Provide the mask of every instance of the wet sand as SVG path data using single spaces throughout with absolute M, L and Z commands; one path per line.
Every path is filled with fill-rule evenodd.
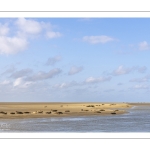
M 0 103 L 0 120 L 1 118 L 3 119 L 20 118 L 18 119 L 25 118 L 38 118 L 57 117 L 78 116 L 97 115 L 117 115 L 127 113 L 127 109 L 131 108 L 133 105 L 134 104 L 120 103 L 18 103 L 14 102 L 16 103 Z

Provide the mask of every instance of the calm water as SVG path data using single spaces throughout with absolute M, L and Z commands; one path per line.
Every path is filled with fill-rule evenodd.
M 87 132 L 150 132 L 150 106 L 137 106 L 129 110 L 129 113 L 121 115 L 101 116 L 96 116 L 80 117 L 76 117 L 70 118 L 72 117 L 62 118 L 45 118 L 39 119 L 41 118 L 29 119 L 7 119 L 0 120 L 0 132 L 65 132 L 63 133 L 70 132 L 82 132 L 80 133 Z

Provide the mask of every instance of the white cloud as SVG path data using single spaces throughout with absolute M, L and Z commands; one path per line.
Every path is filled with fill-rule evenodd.
M 16 22 L 17 25 L 21 31 L 27 34 L 38 34 L 42 31 L 42 27 L 41 23 L 38 22 L 31 19 L 19 18 Z
M 4 36 L 8 34 L 9 32 L 9 28 L 5 25 L 0 24 L 0 36 Z
M 148 68 L 144 66 L 142 67 L 135 66 L 128 68 L 123 67 L 125 66 L 120 65 L 117 69 L 112 72 L 112 75 L 122 75 L 127 74 L 133 71 L 138 71 L 140 73 L 144 73 L 147 69 Z
M 12 65 L 8 67 L 1 75 L 13 73 L 16 69 L 14 65 Z
M 17 78 L 13 83 L 14 88 L 15 87 L 18 86 L 22 84 L 23 80 L 22 78 Z
M 137 89 L 149 89 L 149 86 L 145 85 L 136 85 L 132 88 Z
M 80 84 L 74 81 L 68 83 L 64 82 L 60 84 L 56 84 L 52 87 L 54 88 L 61 89 L 72 87 L 75 86 L 80 85 Z
M 86 83 L 97 83 L 106 81 L 110 81 L 111 79 L 111 77 L 100 77 L 98 78 L 90 77 L 86 79 L 85 82 Z
M 70 85 L 66 83 L 62 83 L 60 84 L 56 84 L 52 87 L 57 88 L 61 88 L 59 89 L 65 88 L 69 86 Z
M 61 33 L 57 31 L 53 31 L 53 26 L 49 23 L 42 22 L 36 21 L 32 19 L 19 18 L 16 22 L 16 24 L 19 28 L 21 30 L 17 33 L 19 33 L 19 35 L 23 35 L 22 34 L 27 36 L 32 35 L 36 35 L 41 33 L 44 32 L 49 39 L 56 38 L 58 38 L 62 36 L 62 34 Z
M 83 41 L 93 44 L 102 43 L 102 44 L 112 41 L 116 40 L 115 39 L 111 37 L 103 35 L 99 36 L 85 36 L 83 37 Z
M 53 65 L 61 60 L 61 56 L 54 56 L 56 57 L 52 57 L 47 60 L 46 65 Z
M 6 85 L 10 84 L 10 81 L 9 80 L 5 80 L 0 83 L 2 85 Z
M 83 67 L 78 67 L 74 66 L 72 67 L 71 67 L 69 72 L 68 75 L 73 75 L 82 71 L 83 69 Z
M 53 77 L 61 73 L 62 71 L 60 69 L 56 68 L 54 69 L 53 69 L 48 72 L 42 72 L 42 71 L 37 73 L 37 74 L 34 75 L 26 78 L 27 81 L 35 81 L 48 79 Z
M 128 81 L 132 82 L 148 82 L 150 78 L 150 75 L 146 75 L 145 77 L 139 78 L 135 78 Z
M 26 39 L 22 39 L 18 37 L 12 37 L 0 36 L 0 54 L 12 54 L 16 53 L 20 51 L 22 51 L 27 47 L 28 43 Z
M 85 80 L 86 81 L 80 82 L 73 81 L 71 82 L 65 82 L 58 84 L 54 84 L 56 85 L 52 86 L 53 88 L 62 89 L 70 88 L 76 86 L 80 87 L 83 86 L 87 86 L 87 85 L 101 82 L 110 81 L 111 79 L 111 77 L 100 77 L 98 78 L 90 77 Z
M 149 79 L 145 77 L 143 78 L 135 78 L 128 81 L 132 82 L 148 82 Z
M 141 51 L 145 50 L 149 50 L 150 48 L 149 44 L 145 41 L 144 41 L 140 43 L 139 44 L 139 48 Z
M 15 87 L 22 88 L 26 88 L 30 86 L 30 85 L 34 83 L 32 82 L 26 81 L 25 82 L 23 78 L 17 78 L 13 83 L 14 88 Z
M 56 31 L 56 32 L 53 31 L 53 27 L 48 23 L 38 21 L 31 19 L 20 18 L 10 23 L 12 24 L 0 24 L 0 54 L 13 54 L 17 53 L 26 49 L 29 43 L 29 38 L 35 39 L 36 38 L 42 36 L 46 34 L 50 38 L 48 39 L 56 38 L 61 36 L 61 33 Z
M 27 68 L 28 69 L 23 69 L 19 71 L 17 71 L 11 74 L 10 77 L 17 78 L 26 76 L 31 73 L 32 73 L 32 70 Z
M 113 71 L 113 75 L 120 75 L 127 74 L 132 71 L 135 70 L 135 67 L 130 68 L 126 68 L 121 65 L 122 66 L 120 66 L 115 70 Z
M 58 38 L 62 36 L 62 34 L 60 32 L 48 31 L 46 34 L 48 38 L 52 39 L 53 38 Z

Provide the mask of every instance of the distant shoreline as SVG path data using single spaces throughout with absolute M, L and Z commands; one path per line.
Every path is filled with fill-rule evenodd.
M 150 105 L 150 103 L 126 103 L 132 106 L 141 106 Z

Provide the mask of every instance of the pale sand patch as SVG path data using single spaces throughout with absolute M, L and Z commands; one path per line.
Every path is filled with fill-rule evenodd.
M 83 116 L 92 115 L 115 115 L 120 114 L 127 113 L 127 109 L 131 108 L 133 106 L 125 103 L 0 103 L 0 118 L 38 118 L 57 117 Z

